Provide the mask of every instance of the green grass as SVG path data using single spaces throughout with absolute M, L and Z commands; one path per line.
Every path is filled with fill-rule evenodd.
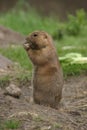
M 5 129 L 9 130 L 10 129 L 15 129 L 19 128 L 20 123 L 18 122 L 20 121 L 13 120 L 9 120 L 5 122 L 4 125 Z
M 69 28 L 71 23 L 72 25 L 73 23 L 69 21 L 65 23 L 59 22 L 59 20 L 58 20 L 53 17 L 43 17 L 39 15 L 34 11 L 32 10 L 25 12 L 21 10 L 17 10 L 16 12 L 15 10 L 10 12 L 9 12 L 5 14 L 0 14 L 0 24 L 10 28 L 23 34 L 26 35 L 31 32 L 35 30 L 42 30 L 46 31 L 52 35 L 57 31 L 55 30 L 62 29 L 63 31 L 63 37 L 61 40 L 55 39 L 54 41 L 58 54 L 59 58 L 61 56 L 67 55 L 65 54 L 75 52 L 80 53 L 84 56 L 87 57 L 87 19 L 84 20 L 84 19 L 82 16 L 80 19 L 82 18 L 84 22 L 85 23 L 84 25 L 80 23 L 81 26 L 80 31 L 77 36 L 69 35 L 66 32 L 66 25 L 67 27 L 69 22 Z M 23 68 L 26 70 L 31 71 L 32 67 L 32 65 L 25 51 L 22 46 L 17 46 L 19 47 L 0 48 L 0 53 L 4 55 L 10 59 L 15 62 L 18 62 L 22 68 Z M 75 75 L 87 70 L 87 64 L 72 64 L 72 66 L 69 62 L 68 64 L 61 62 L 64 71 L 64 75 Z M 76 24 L 75 26 L 77 26 Z M 80 21 L 81 23 L 81 20 Z
M 21 11 L 23 10 L 17 11 L 14 10 L 5 14 L 1 14 L 0 17 L 0 24 L 4 25 L 5 26 L 13 29 L 14 30 L 19 32 L 23 34 L 27 34 L 35 30 L 44 30 L 50 33 L 52 33 L 54 31 L 60 26 L 58 21 L 56 19 L 56 22 L 53 18 L 43 17 L 39 16 L 35 11 L 31 10 L 30 10 L 27 12 Z
M 54 125 L 54 128 L 61 128 L 62 127 L 61 124 L 57 123 L 52 124 Z
M 29 71 L 30 73 L 32 69 L 32 65 L 25 51 L 22 46 L 18 46 L 14 48 L 13 47 L 5 48 L 1 49 L 3 48 L 0 48 L 0 53 L 7 57 L 13 61 L 19 63 L 20 66 L 24 69 Z M 74 75 L 79 74 L 84 71 L 87 70 L 87 64 L 72 64 L 64 62 L 61 62 L 62 67 L 63 69 L 64 75 Z M 63 56 L 68 53 L 71 52 L 79 52 L 83 54 L 85 56 L 86 56 L 86 47 L 83 48 L 85 48 L 83 51 L 82 49 L 77 46 L 76 47 L 76 49 L 66 50 L 62 50 L 62 45 L 61 47 L 57 45 L 57 49 L 59 53 L 59 56 Z M 22 73 L 22 78 L 20 74 L 19 78 L 20 76 L 22 80 L 24 78 L 23 75 Z M 28 76 L 29 78 L 29 73 Z M 78 50 L 77 48 L 78 47 Z
M 22 46 L 18 46 L 16 47 L 2 48 L 0 48 L 0 53 L 7 57 L 13 61 L 19 63 L 21 66 L 22 67 L 25 69 L 27 69 L 31 70 L 32 66 L 32 65 L 27 55 L 27 54 Z
M 0 79 L 0 87 L 5 87 L 9 84 L 10 80 L 10 76 L 8 75 L 4 75 L 6 76 L 1 76 Z

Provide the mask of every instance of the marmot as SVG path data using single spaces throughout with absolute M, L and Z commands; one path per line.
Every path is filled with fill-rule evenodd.
M 33 79 L 33 96 L 35 103 L 40 104 L 47 106 L 54 107 L 52 108 L 57 108 L 62 95 L 63 79 L 63 75 L 62 71 L 57 55 L 55 47 L 53 43 L 53 41 L 50 35 L 47 33 L 43 31 L 36 31 L 27 36 L 26 41 L 24 44 L 24 47 L 28 54 L 28 55 L 34 66 Z

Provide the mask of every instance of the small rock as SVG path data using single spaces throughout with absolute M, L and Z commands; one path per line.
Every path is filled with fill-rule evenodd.
M 18 98 L 20 97 L 21 93 L 21 89 L 16 86 L 17 85 L 11 84 L 6 88 L 6 90 L 5 94 L 8 95 Z
M 45 126 L 40 129 L 42 130 L 51 130 L 52 127 L 50 126 Z

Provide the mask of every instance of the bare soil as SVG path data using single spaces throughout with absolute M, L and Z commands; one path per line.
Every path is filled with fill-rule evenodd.
M 21 34 L 10 29 L 0 25 L 0 47 L 8 47 L 10 45 L 14 45 L 23 44 L 25 39 L 25 36 Z
M 35 104 L 32 100 L 32 91 L 33 87 L 31 85 L 30 81 L 26 82 L 28 83 L 23 83 L 23 82 L 18 86 L 21 88 L 22 92 L 22 94 L 20 98 L 15 98 L 11 96 L 5 95 L 4 94 L 5 89 L 3 89 L 7 86 L 5 86 L 2 88 L 0 88 L 0 122 L 3 122 L 10 119 L 15 119 L 20 121 L 21 122 L 20 126 L 18 130 L 87 130 L 87 75 L 81 75 L 77 77 L 68 77 L 65 81 L 63 91 L 63 96 L 61 101 L 60 106 L 58 110 L 53 109 L 49 107 L 47 107 L 40 105 Z
M 0 71 L 6 71 L 4 70 L 12 68 L 13 64 L 13 62 L 7 58 L 1 55 L 0 56 Z

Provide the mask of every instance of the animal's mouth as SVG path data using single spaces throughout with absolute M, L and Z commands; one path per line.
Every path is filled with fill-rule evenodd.
M 36 43 L 37 42 L 32 41 L 30 39 L 26 40 L 26 42 L 24 44 L 24 48 L 28 51 L 30 49 L 34 50 L 38 50 L 42 49 L 46 47 L 45 45 L 41 45 L 41 46 Z
M 40 49 L 38 45 L 35 43 L 30 41 L 29 43 L 30 47 L 32 50 L 36 50 Z
M 36 50 L 40 49 L 37 44 L 29 40 L 30 41 L 26 41 L 24 44 L 24 48 L 27 50 L 32 49 L 32 50 Z

